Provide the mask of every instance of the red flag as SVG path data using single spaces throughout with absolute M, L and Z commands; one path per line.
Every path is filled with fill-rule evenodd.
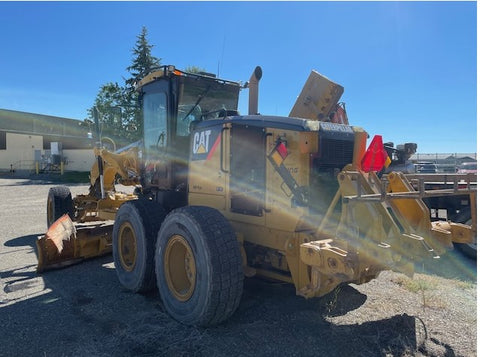
M 379 171 L 384 167 L 388 157 L 387 153 L 383 146 L 382 136 L 376 134 L 373 139 L 365 153 L 361 161 L 361 167 L 364 172 Z

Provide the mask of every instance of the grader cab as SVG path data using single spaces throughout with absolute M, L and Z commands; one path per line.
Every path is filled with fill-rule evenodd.
M 391 173 L 386 181 L 381 181 L 376 173 L 386 160 L 381 138 L 374 139 L 367 150 L 367 134 L 363 129 L 338 122 L 347 123 L 346 113 L 338 111 L 337 102 L 343 89 L 331 81 L 323 84 L 320 98 L 302 93 L 296 105 L 305 111 L 320 111 L 313 119 L 258 115 L 256 90 L 262 74 L 258 66 L 248 84 L 251 96 L 249 114 L 240 116 L 237 109 L 240 84 L 206 75 L 185 73 L 169 65 L 141 79 L 137 86 L 142 102 L 144 139 L 141 147 L 115 156 L 105 151 L 97 151 L 98 163 L 93 167 L 90 193 L 72 198 L 67 189 L 51 188 L 47 212 L 50 229 L 39 241 L 39 271 L 112 251 L 117 275 L 121 284 L 132 292 L 144 292 L 157 287 L 168 314 L 183 323 L 204 326 L 220 323 L 234 313 L 241 299 L 244 277 L 259 276 L 294 284 L 297 294 L 309 298 L 325 295 L 341 283 L 364 283 L 376 277 L 380 271 L 391 269 L 411 274 L 415 262 L 438 257 L 455 242 L 472 242 L 477 227 L 444 222 L 440 225 L 432 221 L 421 197 L 435 193 L 414 189 L 403 174 Z M 119 176 L 128 184 L 137 185 L 133 195 L 118 194 L 113 184 L 114 176 Z M 447 194 L 469 194 L 476 200 L 476 193 L 470 186 Z

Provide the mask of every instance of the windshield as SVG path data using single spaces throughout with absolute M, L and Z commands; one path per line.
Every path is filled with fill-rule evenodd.
M 221 117 L 225 116 L 225 111 L 236 111 L 238 106 L 239 86 L 234 84 L 229 83 L 219 82 L 214 79 L 191 77 L 183 77 L 180 89 L 176 134 L 179 136 L 187 136 L 190 132 L 190 127 L 192 122 Z

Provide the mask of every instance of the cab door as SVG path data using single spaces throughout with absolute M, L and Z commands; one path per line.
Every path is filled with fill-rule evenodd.
M 142 99 L 144 140 L 144 170 L 145 184 L 148 186 L 152 185 L 164 188 L 169 188 L 169 175 L 167 153 L 170 137 L 168 134 L 168 96 L 164 86 L 157 86 L 145 92 Z

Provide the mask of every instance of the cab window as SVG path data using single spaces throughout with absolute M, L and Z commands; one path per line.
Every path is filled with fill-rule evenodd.
M 159 151 L 167 146 L 168 135 L 167 134 L 167 99 L 166 94 L 162 92 L 156 93 L 146 93 L 143 99 L 144 123 L 144 131 L 145 149 L 148 155 Z

